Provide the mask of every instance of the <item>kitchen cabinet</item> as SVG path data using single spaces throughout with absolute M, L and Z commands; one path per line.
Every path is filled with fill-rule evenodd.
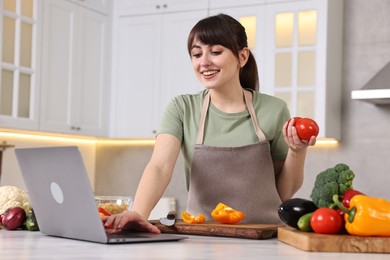
M 92 10 L 106 14 L 110 14 L 112 10 L 112 0 L 67 0 L 81 6 L 88 8 Z
M 107 109 L 109 97 L 108 93 L 109 73 L 109 63 L 110 33 L 108 16 L 99 13 L 67 1 L 45 0 L 44 5 L 43 51 L 42 66 L 42 83 L 40 129 L 46 131 L 82 135 L 103 136 L 107 135 Z
M 154 14 L 170 12 L 188 11 L 203 10 L 208 9 L 208 0 L 139 0 L 135 1 L 121 0 L 117 0 L 117 14 L 121 16 L 149 14 Z
M 260 83 L 260 92 L 276 96 L 284 100 L 288 105 L 292 116 L 310 117 L 316 121 L 320 128 L 319 138 L 340 138 L 341 92 L 341 77 L 342 19 L 343 1 L 337 0 L 303 0 L 299 1 L 265 0 L 258 4 L 235 8 L 233 3 L 241 2 L 230 0 L 223 3 L 218 0 L 210 0 L 210 14 L 227 13 L 240 20 L 246 29 L 248 37 L 248 44 L 255 56 L 258 64 Z M 248 4 L 252 1 L 244 1 Z
M 0 1 L 0 14 L 1 14 L 0 27 L 0 127 L 11 128 L 20 128 L 32 130 L 38 129 L 38 113 L 39 75 L 39 60 L 41 32 L 40 11 L 39 6 L 37 1 L 30 2 L 17 0 L 11 1 Z
M 263 4 L 267 2 L 267 0 L 210 0 L 209 8 L 212 10 L 222 8 L 239 7 L 243 7 L 249 5 L 256 5 L 257 7 L 261 4 Z
M 318 123 L 320 130 L 319 137 L 340 139 L 341 109 L 341 77 L 343 6 L 343 1 L 337 0 L 318 0 L 316 1 L 299 1 L 288 3 L 267 4 L 265 22 L 265 50 L 263 60 L 265 64 L 263 78 L 262 91 L 279 97 L 287 102 L 292 116 L 311 117 Z
M 202 89 L 199 84 L 193 71 L 187 48 L 187 38 L 190 31 L 197 21 L 207 16 L 207 9 L 202 10 L 135 16 L 118 17 L 118 24 L 114 42 L 113 83 L 111 123 L 111 137 L 120 137 L 150 138 L 155 136 L 159 121 L 166 105 L 175 95 L 193 93 Z

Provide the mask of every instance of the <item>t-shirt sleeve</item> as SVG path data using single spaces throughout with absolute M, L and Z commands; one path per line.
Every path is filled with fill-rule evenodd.
M 170 134 L 175 136 L 181 141 L 182 141 L 183 135 L 183 116 L 181 112 L 182 111 L 179 107 L 177 98 L 175 98 L 170 101 L 166 107 L 164 112 L 160 120 L 160 122 L 157 135 L 163 133 Z
M 285 141 L 283 137 L 283 126 L 286 121 L 290 119 L 290 113 L 287 107 L 287 105 L 284 105 L 282 111 L 281 109 L 280 114 L 278 118 L 277 126 L 275 135 L 272 141 L 271 142 L 271 153 L 273 160 L 285 160 L 287 156 L 288 148 L 288 146 Z

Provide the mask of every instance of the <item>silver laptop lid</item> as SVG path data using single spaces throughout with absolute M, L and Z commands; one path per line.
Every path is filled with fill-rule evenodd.
M 24 148 L 15 149 L 16 156 L 22 173 L 41 232 L 48 235 L 85 240 L 103 243 L 107 243 L 107 237 L 98 212 L 93 193 L 79 149 L 73 146 L 66 147 Z

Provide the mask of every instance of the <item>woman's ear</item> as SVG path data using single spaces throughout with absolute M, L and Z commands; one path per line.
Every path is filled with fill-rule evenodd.
M 241 68 L 244 67 L 248 60 L 250 52 L 249 48 L 246 47 L 242 49 L 239 53 L 239 63 Z

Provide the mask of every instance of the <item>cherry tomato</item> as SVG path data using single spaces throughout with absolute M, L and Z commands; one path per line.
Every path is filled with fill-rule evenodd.
M 340 232 L 342 228 L 343 224 L 342 218 L 341 217 L 339 213 L 335 210 L 330 208 L 319 208 L 313 213 L 311 217 L 310 222 L 312 228 L 316 233 L 327 234 L 335 234 Z
M 300 139 L 304 141 L 308 141 L 310 140 L 311 136 L 318 136 L 319 131 L 319 127 L 315 121 L 309 118 L 294 117 L 294 126 L 296 127 L 297 133 Z
M 356 195 L 365 195 L 365 194 L 359 191 L 351 189 L 348 190 L 344 192 L 342 202 L 345 207 L 349 209 L 350 200 Z

